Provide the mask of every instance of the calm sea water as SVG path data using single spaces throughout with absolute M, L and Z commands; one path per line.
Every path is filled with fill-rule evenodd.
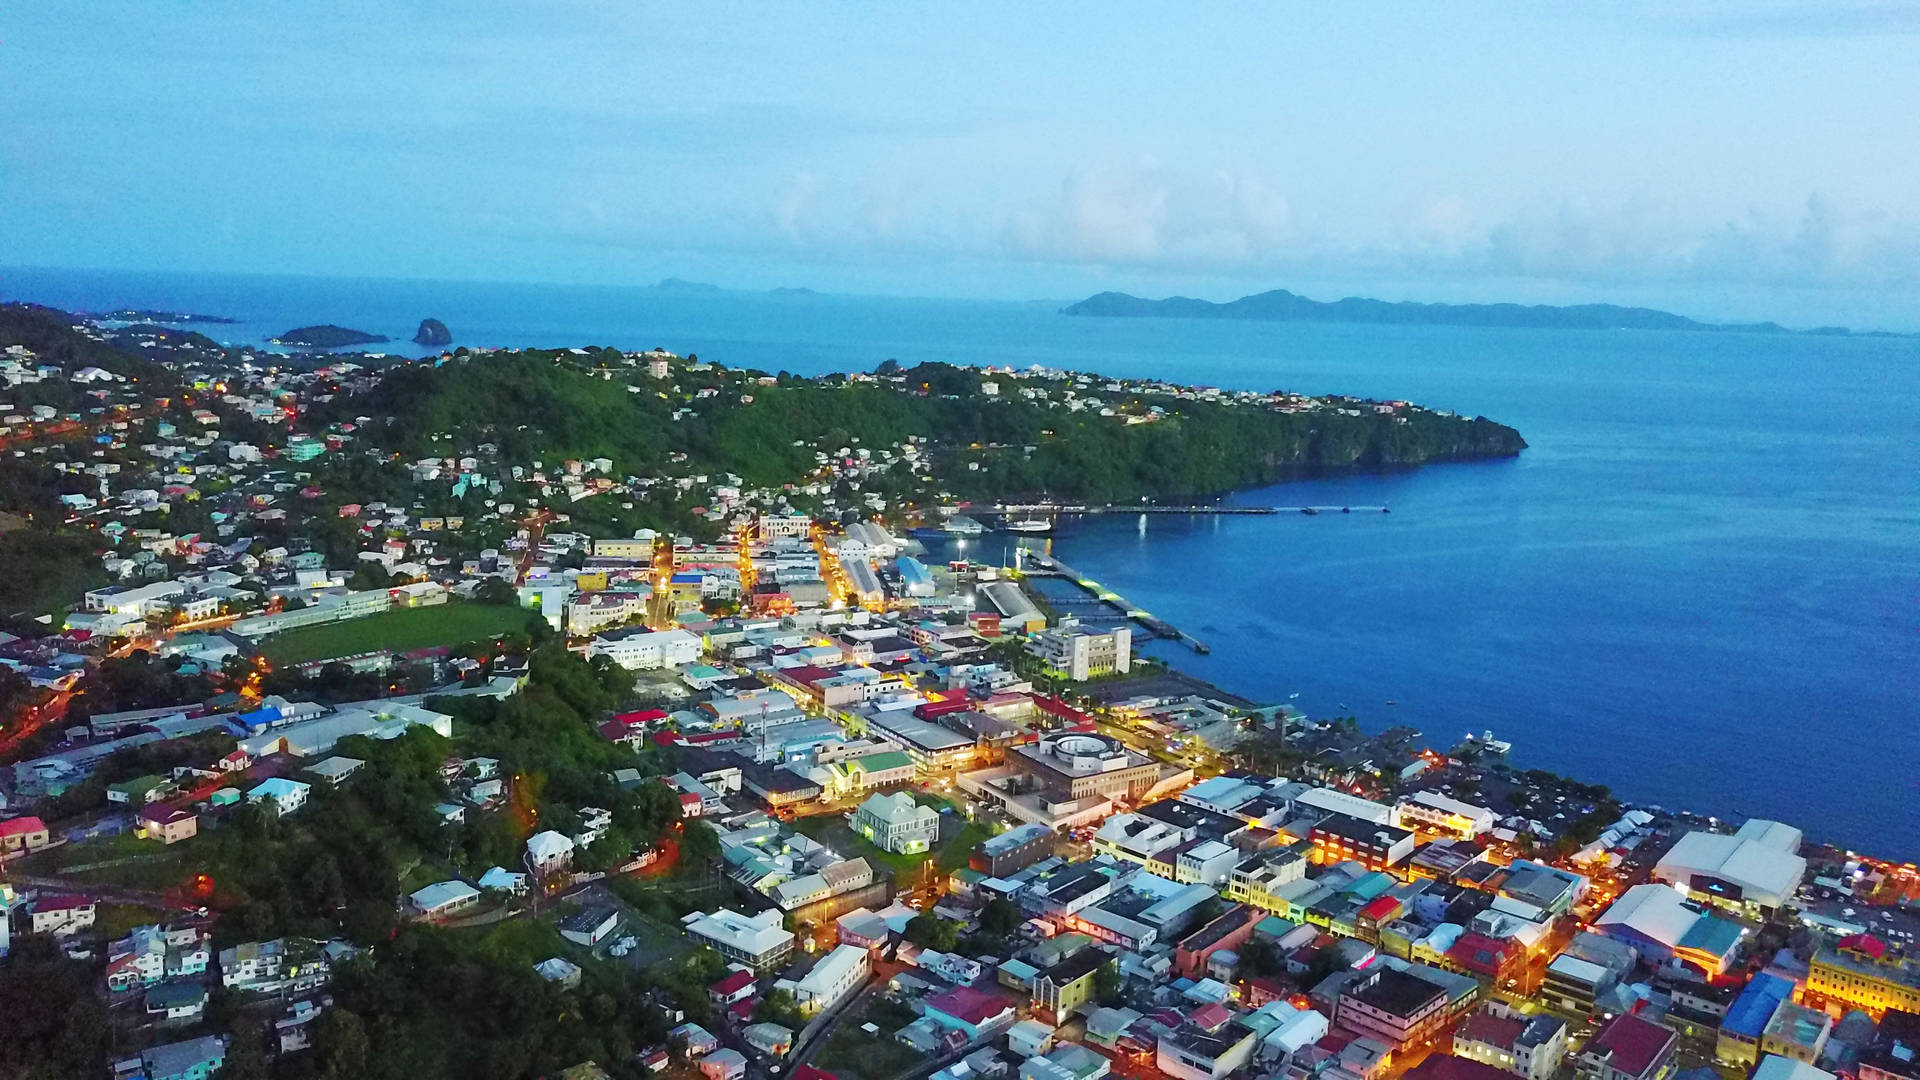
M 1400 397 L 1513 423 L 1533 445 L 1519 460 L 1313 480 L 1235 496 L 1243 504 L 1390 504 L 1392 515 L 1195 519 L 1102 518 L 1062 526 L 1056 554 L 1213 646 L 1211 656 L 1166 653 L 1197 674 L 1259 700 L 1290 700 L 1316 716 L 1351 712 L 1371 726 L 1411 723 L 1438 745 L 1486 727 L 1516 743 L 1516 761 L 1604 782 L 1634 800 L 1723 814 L 1782 817 L 1815 836 L 1907 858 L 1920 853 L 1920 349 L 1916 340 L 1283 325 L 1174 320 L 1072 320 L 1042 305 L 325 279 L 113 275 L 21 270 L 0 273 L 0 295 L 94 310 L 132 304 L 235 316 L 242 325 L 205 328 L 217 338 L 256 340 L 298 325 L 328 321 L 406 339 L 423 316 L 440 317 L 463 344 L 664 346 L 733 365 L 806 373 L 870 368 L 882 360 L 1051 365 L 1227 386 Z

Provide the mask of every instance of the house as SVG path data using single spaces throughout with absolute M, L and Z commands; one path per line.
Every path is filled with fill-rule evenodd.
M 536 875 L 541 877 L 569 870 L 574 851 L 574 845 L 571 839 L 556 831 L 548 830 L 536 834 L 529 838 L 526 845 L 526 863 Z
M 163 776 L 145 775 L 108 786 L 106 794 L 107 802 L 135 806 L 142 806 L 177 794 L 178 786 Z
M 689 1059 L 695 1059 L 719 1049 L 720 1044 L 718 1039 L 700 1025 L 692 1023 L 684 1023 L 667 1032 L 669 1041 L 682 1049 Z
M 21 851 L 33 851 L 48 846 L 51 842 L 51 834 L 43 820 L 36 816 L 21 816 L 0 821 L 0 853 L 8 854 Z
M 755 993 L 757 985 L 753 971 L 741 969 L 732 971 L 725 977 L 709 986 L 708 991 L 709 998 L 716 1007 L 724 1008 L 752 998 Z
M 1670 1029 L 1633 1013 L 1623 1013 L 1608 1021 L 1573 1059 L 1578 1080 L 1665 1080 L 1675 1072 L 1678 1035 Z
M 722 1048 L 706 1055 L 697 1062 L 697 1067 L 704 1080 L 740 1080 L 745 1076 L 747 1064 L 745 1056 L 738 1051 L 728 1048 Z
M 278 777 L 274 777 L 262 782 L 247 793 L 247 802 L 255 804 L 269 805 L 279 817 L 295 812 L 305 805 L 311 785 Z
M 421 918 L 430 919 L 446 918 L 477 906 L 481 897 L 480 891 L 460 880 L 449 880 L 427 886 L 409 895 L 409 905 Z
M 136 816 L 138 834 L 146 838 L 159 840 L 164 845 L 169 845 L 197 835 L 198 815 L 188 810 L 164 804 L 151 804 L 142 808 Z
M 922 1016 L 943 1029 L 960 1032 L 968 1042 L 1011 1025 L 1016 1016 L 1013 1004 L 999 995 L 967 986 L 963 986 L 924 998 L 920 1003 Z
M 59 936 L 66 936 L 91 927 L 95 924 L 97 913 L 95 902 L 91 899 L 73 894 L 57 894 L 41 897 L 34 901 L 29 920 L 29 933 L 49 933 Z
M 1010 1052 L 1023 1058 L 1037 1057 L 1046 1053 L 1053 1047 L 1055 1031 L 1053 1027 L 1037 1020 L 1027 1019 L 1016 1022 L 1007 1032 L 1008 1048 Z
M 939 832 L 939 815 L 932 808 L 919 805 L 908 792 L 898 792 L 893 794 L 877 794 L 870 797 L 856 810 L 851 820 L 853 829 L 880 848 L 894 853 L 908 854 L 929 851 Z
M 208 1035 L 185 1041 L 152 1047 L 142 1053 L 139 1060 L 144 1065 L 145 1080 L 209 1080 L 224 1064 L 225 1040 L 219 1036 Z M 116 1065 L 116 1076 L 120 1067 Z
M 193 982 L 178 981 L 161 983 L 148 989 L 145 995 L 145 1012 L 149 1017 L 170 1022 L 190 1022 L 199 1019 L 204 1012 L 208 997 L 205 985 Z
M 757 1023 L 748 1026 L 742 1030 L 742 1037 L 752 1048 L 762 1054 L 777 1058 L 784 1057 L 792 1047 L 794 1034 L 790 1029 L 774 1023 Z
M 570 989 L 578 986 L 582 976 L 582 971 L 578 966 L 561 957 L 553 957 L 534 965 L 534 971 L 543 978 L 560 986 L 564 989 Z
M 365 766 L 366 761 L 343 756 L 331 756 L 307 768 L 305 772 L 323 783 L 336 787 Z
M 508 871 L 504 868 L 495 866 L 489 869 L 480 878 L 478 884 L 482 890 L 498 890 L 512 896 L 525 895 L 529 889 L 527 875 Z
M 1562 1062 L 1566 1051 L 1567 1027 L 1563 1021 L 1546 1014 L 1527 1016 L 1495 1001 L 1472 1013 L 1453 1033 L 1452 1052 L 1456 1056 L 1484 1063 L 1529 1080 L 1550 1080 Z
M 299 1000 L 290 1005 L 284 1015 L 276 1018 L 274 1026 L 279 1052 L 284 1056 L 307 1048 L 311 1045 L 314 1025 L 326 1009 L 332 1006 L 331 998 L 323 997 L 317 1000 L 311 999 Z
M 1424 1042 L 1440 1032 L 1448 1018 L 1449 994 L 1436 983 L 1405 970 L 1376 964 L 1369 972 L 1349 983 L 1337 1000 L 1334 1018 L 1338 1025 L 1356 1034 L 1377 1039 L 1391 1048 L 1398 1049 Z
M 870 971 L 870 957 L 867 949 L 851 944 L 840 944 L 824 956 L 799 980 L 782 980 L 775 986 L 789 991 L 802 1015 L 809 1017 L 833 1007 L 864 983 Z

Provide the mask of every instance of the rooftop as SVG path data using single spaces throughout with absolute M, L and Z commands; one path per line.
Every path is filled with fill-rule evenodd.
M 1606 1056 L 1613 1068 L 1633 1076 L 1645 1075 L 1653 1065 L 1664 1057 L 1677 1042 L 1677 1035 L 1666 1027 L 1631 1013 L 1623 1013 L 1607 1023 L 1589 1042 L 1582 1053 L 1586 1055 Z

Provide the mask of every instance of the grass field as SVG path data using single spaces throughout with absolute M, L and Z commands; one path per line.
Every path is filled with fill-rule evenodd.
M 270 661 L 280 666 L 380 650 L 404 651 L 440 645 L 455 645 L 525 628 L 530 612 L 518 608 L 470 603 L 451 602 L 442 605 L 395 610 L 348 621 L 286 631 L 266 639 L 261 647 Z

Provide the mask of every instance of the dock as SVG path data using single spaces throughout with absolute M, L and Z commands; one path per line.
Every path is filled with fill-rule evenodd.
M 1065 516 L 1122 515 L 1259 516 L 1295 513 L 1306 515 L 1366 513 L 1391 513 L 1385 505 L 1361 506 L 1329 505 L 1289 506 L 1245 506 L 1203 505 L 1173 506 L 1153 504 L 1132 505 L 1118 504 L 1006 504 L 993 507 L 991 512 L 1009 516 L 1020 515 Z
M 1122 597 L 1053 557 L 1036 551 L 1028 551 L 1022 558 L 1038 566 L 1038 570 L 1027 570 L 1029 574 L 1059 577 L 1074 584 L 1101 604 L 1146 629 L 1156 638 L 1178 641 L 1202 655 L 1210 653 L 1210 647 L 1191 635 L 1144 610 L 1133 606 Z

